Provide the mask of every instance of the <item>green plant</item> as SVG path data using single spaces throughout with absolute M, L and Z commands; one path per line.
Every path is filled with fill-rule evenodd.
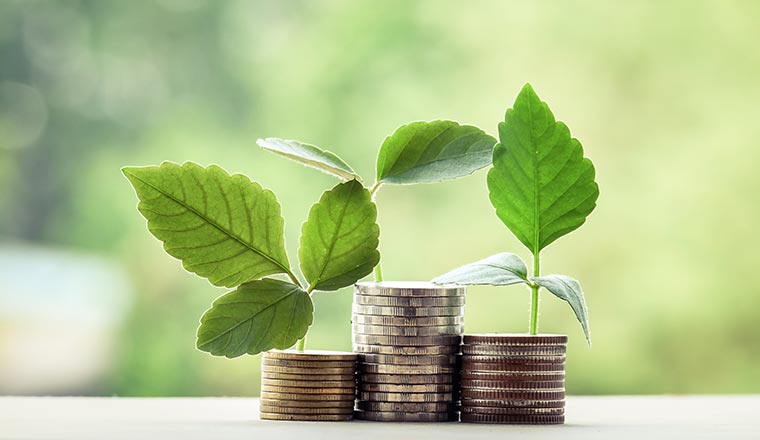
M 362 185 L 357 174 L 343 161 L 332 153 L 299 142 L 276 139 L 259 140 L 263 147 L 341 178 L 343 182 L 323 193 L 319 201 L 311 207 L 307 220 L 302 227 L 298 254 L 303 283 L 291 267 L 284 246 L 284 221 L 275 195 L 241 174 L 230 175 L 215 165 L 204 168 L 193 163 L 177 164 L 166 162 L 159 166 L 123 168 L 123 172 L 135 190 L 139 199 L 138 209 L 147 220 L 149 231 L 162 242 L 165 251 L 181 261 L 185 269 L 207 279 L 213 285 L 235 289 L 218 298 L 203 315 L 197 336 L 197 347 L 212 354 L 230 357 L 257 353 L 274 348 L 287 348 L 299 342 L 298 348 L 303 350 L 305 337 L 313 318 L 312 292 L 336 290 L 351 285 L 377 268 L 376 278 L 381 279 L 379 265 L 377 211 L 373 198 L 381 184 L 404 184 L 436 181 L 466 175 L 489 164 L 495 140 L 478 129 L 448 121 L 415 122 L 400 128 L 382 144 L 379 154 L 377 180 L 371 190 Z
M 591 344 L 587 309 L 580 282 L 566 275 L 540 275 L 540 251 L 556 240 L 581 226 L 595 207 L 599 193 L 593 165 L 589 159 L 583 157 L 583 150 L 579 141 L 571 136 L 568 127 L 555 119 L 547 104 L 541 101 L 530 85 L 526 84 L 519 94 L 512 109 L 507 110 L 504 121 L 499 124 L 499 142 L 493 150 L 493 168 L 489 170 L 487 178 L 489 197 L 497 215 L 516 237 L 530 250 L 533 256 L 533 274 L 529 277 L 526 265 L 516 254 L 502 253 L 456 269 L 432 280 L 437 283 L 452 283 L 468 285 L 497 285 L 526 284 L 531 292 L 530 334 L 538 334 L 538 313 L 539 291 L 542 287 L 562 300 L 568 302 L 582 326 L 586 339 Z

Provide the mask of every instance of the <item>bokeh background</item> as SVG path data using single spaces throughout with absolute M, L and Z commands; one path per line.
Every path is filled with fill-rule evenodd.
M 286 244 L 294 261 L 299 230 L 310 206 L 335 180 L 258 149 L 257 137 L 278 136 L 306 141 L 337 152 L 371 183 L 377 149 L 387 135 L 406 121 L 446 118 L 480 126 L 491 134 L 527 80 L 570 127 L 596 165 L 601 194 L 597 209 L 581 229 L 550 246 L 543 254 L 544 272 L 567 273 L 581 280 L 587 295 L 594 346 L 589 350 L 567 304 L 543 294 L 540 330 L 570 334 L 567 389 L 573 394 L 706 393 L 760 392 L 760 280 L 757 223 L 760 213 L 760 109 L 760 3 L 752 1 L 403 1 L 206 1 L 202 0 L 108 1 L 4 1 L 0 2 L 0 394 L 60 394 L 150 396 L 257 395 L 259 388 L 259 357 L 214 358 L 193 348 L 199 316 L 223 291 L 184 271 L 148 233 L 132 190 L 119 171 L 122 166 L 194 161 L 249 175 L 278 194 L 286 221 Z M 385 279 L 426 280 L 462 264 L 505 250 L 530 257 L 492 212 L 482 171 L 464 179 L 432 185 L 382 188 L 378 198 Z M 526 332 L 529 306 L 528 289 L 515 287 L 470 289 L 465 326 L 468 332 Z M 315 295 L 316 319 L 307 341 L 310 348 L 350 349 L 350 289 Z

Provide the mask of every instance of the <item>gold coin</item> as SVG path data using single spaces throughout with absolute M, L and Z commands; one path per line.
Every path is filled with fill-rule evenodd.
M 447 326 L 401 327 L 395 326 L 384 326 L 357 324 L 352 324 L 352 331 L 357 334 L 372 335 L 407 336 L 428 336 L 451 335 L 461 335 L 463 331 L 463 325 Z
M 359 365 L 359 371 L 363 373 L 384 374 L 407 374 L 411 375 L 430 374 L 452 374 L 456 372 L 456 366 L 426 365 L 401 365 L 379 364 L 373 364 L 363 363 Z
M 465 305 L 465 296 L 435 297 L 406 297 L 384 296 L 373 296 L 354 294 L 354 304 L 381 306 L 408 307 L 453 307 Z
M 403 393 L 381 392 L 359 392 L 359 400 L 370 401 L 397 402 L 453 402 L 454 398 L 453 393 Z
M 354 313 L 352 316 L 352 323 L 356 324 L 413 327 L 464 325 L 464 316 L 445 316 L 413 317 L 382 316 L 358 314 Z
M 355 285 L 355 293 L 363 295 L 400 297 L 459 296 L 464 296 L 465 292 L 465 287 L 456 285 L 441 285 L 425 282 L 362 282 Z
M 310 350 L 299 351 L 289 350 L 273 350 L 263 353 L 263 356 L 272 359 L 278 359 L 313 362 L 333 361 L 354 362 L 357 358 L 355 353 L 336 351 Z
M 351 368 L 355 365 L 355 361 L 304 361 L 296 360 L 278 359 L 263 357 L 262 360 L 262 365 L 285 367 L 314 368 L 320 369 L 327 368 Z
M 313 375 L 311 374 L 320 375 L 353 375 L 356 371 L 356 366 L 355 364 L 349 367 L 333 368 L 314 368 L 282 366 L 274 366 L 263 364 L 261 368 L 263 373 L 273 373 L 296 374 Z
M 284 380 L 307 381 L 351 381 L 356 379 L 355 374 L 301 374 L 275 373 L 262 371 L 262 378 L 265 379 Z
M 360 362 L 365 363 L 390 364 L 395 365 L 444 365 L 449 366 L 456 365 L 457 359 L 457 355 L 431 355 L 427 356 L 423 355 L 396 355 L 374 354 L 360 354 Z
M 376 306 L 353 304 L 352 309 L 354 313 L 358 314 L 384 316 L 415 317 L 450 316 L 462 316 L 464 313 L 464 306 L 452 307 L 403 307 L 381 306 Z
M 353 413 L 353 408 L 319 408 L 297 407 L 283 407 L 266 405 L 262 402 L 260 406 L 260 411 L 266 413 L 295 414 L 310 414 L 314 415 L 323 414 L 343 414 L 345 415 Z
M 276 386 L 295 387 L 318 388 L 343 388 L 354 387 L 356 383 L 355 378 L 347 381 L 321 381 L 313 380 L 315 381 L 307 380 L 306 381 L 300 380 L 286 380 L 270 379 L 262 378 L 262 386 Z
M 259 400 L 261 405 L 273 406 L 287 408 L 332 408 L 353 409 L 354 405 L 354 399 L 338 401 L 310 400 L 285 400 L 267 399 L 263 398 Z
M 290 387 L 269 385 L 263 384 L 262 387 L 262 392 L 272 393 L 297 394 L 319 394 L 323 395 L 328 394 L 355 394 L 355 386 L 345 387 L 327 387 L 319 388 L 297 387 Z
M 348 421 L 353 419 L 353 414 L 348 415 L 340 414 L 292 414 L 270 413 L 260 412 L 260 419 L 265 420 L 279 420 L 302 421 Z
M 271 392 L 263 389 L 260 395 L 262 400 L 265 399 L 288 401 L 349 401 L 353 402 L 355 399 L 355 393 L 345 394 L 312 394 L 277 392 Z
M 397 346 L 430 346 L 453 345 L 458 348 L 461 338 L 459 335 L 422 336 L 396 336 L 374 335 L 364 335 L 355 333 L 353 336 L 353 343 L 358 344 Z
M 453 384 L 396 384 L 374 383 L 361 383 L 359 387 L 360 392 L 385 392 L 408 393 L 424 393 L 447 392 L 453 392 Z
M 357 410 L 355 413 L 355 418 L 361 420 L 388 422 L 435 422 L 458 421 L 458 415 L 454 412 L 395 412 L 369 411 Z
M 424 355 L 457 354 L 460 349 L 458 345 L 419 346 L 390 346 L 366 344 L 361 344 L 354 342 L 353 346 L 353 350 L 359 353 L 382 354 L 407 355 Z
M 455 374 L 436 374 L 414 375 L 375 374 L 360 374 L 360 383 L 377 383 L 400 384 L 453 384 L 455 380 Z

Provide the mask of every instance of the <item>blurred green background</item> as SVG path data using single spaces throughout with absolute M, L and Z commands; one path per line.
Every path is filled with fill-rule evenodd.
M 540 330 L 570 334 L 567 388 L 572 394 L 707 393 L 760 392 L 760 276 L 758 250 L 760 131 L 760 2 L 746 1 L 597 2 L 593 1 L 241 1 L 163 0 L 136 2 L 102 1 L 7 1 L 0 2 L 0 394 L 71 394 L 141 396 L 257 395 L 259 388 L 259 356 L 226 360 L 194 350 L 198 317 L 222 291 L 182 269 L 147 232 L 144 219 L 136 212 L 136 198 L 119 167 L 189 160 L 247 174 L 278 194 L 286 221 L 286 244 L 294 261 L 298 234 L 310 206 L 335 180 L 258 149 L 257 137 L 276 136 L 302 140 L 337 152 L 371 183 L 377 147 L 398 126 L 409 121 L 448 118 L 479 126 L 492 133 L 526 80 L 569 126 L 596 165 L 601 194 L 597 209 L 581 229 L 550 246 L 543 254 L 544 273 L 567 273 L 582 281 L 590 309 L 593 349 L 588 349 L 570 308 L 552 296 L 542 295 Z M 482 171 L 463 179 L 432 185 L 383 188 L 378 198 L 384 273 L 387 280 L 427 280 L 454 267 L 504 250 L 530 257 L 492 212 Z M 528 324 L 529 296 L 526 288 L 470 288 L 466 316 L 467 332 L 524 332 Z M 350 288 L 316 295 L 316 318 L 308 339 L 309 348 L 350 349 Z

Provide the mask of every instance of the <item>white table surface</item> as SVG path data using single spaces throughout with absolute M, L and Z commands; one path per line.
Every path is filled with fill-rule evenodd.
M 75 397 L 0 397 L 0 439 L 202 439 L 207 440 L 240 439 L 252 440 L 379 439 L 389 440 L 420 439 L 595 439 L 615 440 L 622 439 L 760 439 L 760 396 L 658 396 L 574 397 L 567 397 L 566 424 L 558 426 L 483 425 L 456 423 L 432 423 L 324 422 L 262 421 L 258 419 L 258 399 L 230 398 L 97 398 Z

